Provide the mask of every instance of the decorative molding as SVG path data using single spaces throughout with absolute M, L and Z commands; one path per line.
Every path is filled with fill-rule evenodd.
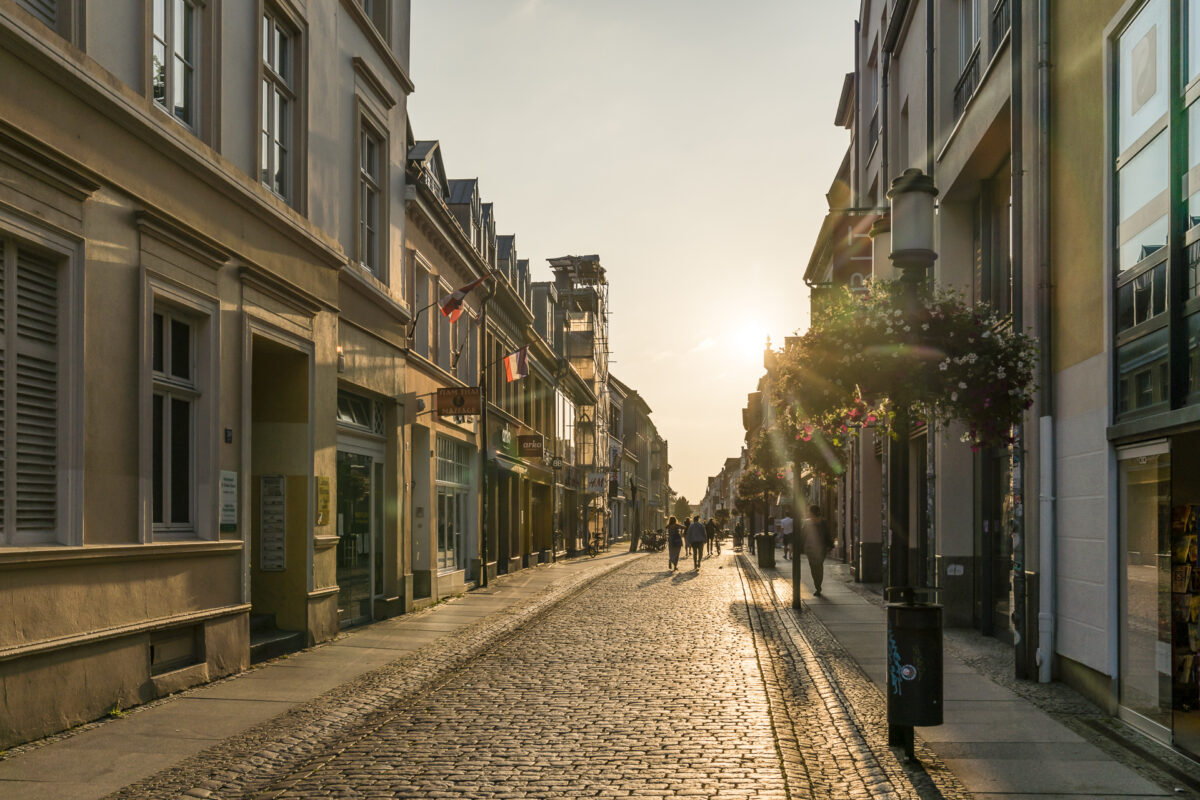
M 77 634 L 40 640 L 23 644 L 0 648 L 0 662 L 47 653 L 170 628 L 202 622 L 223 617 L 249 613 L 251 604 L 239 604 L 211 609 L 168 616 Z
M 372 91 L 385 106 L 389 110 L 397 104 L 397 100 L 371 68 L 365 60 L 358 56 L 353 56 L 352 63 L 354 71 Z
M 191 540 L 174 542 L 161 542 L 150 544 L 108 545 L 75 547 L 58 546 L 0 549 L 0 569 L 72 566 L 103 561 L 134 561 L 152 559 L 217 555 L 236 553 L 243 549 L 244 543 L 239 540 Z
M 5 123 L 0 122 L 0 160 L 78 201 L 85 200 L 102 186 L 98 176 L 78 163 L 54 152 L 29 139 Z
M 384 38 L 356 0 L 341 0 L 341 4 L 359 27 L 370 44 L 406 95 L 411 94 L 415 89 L 414 84 Z
M 389 288 L 363 267 L 355 263 L 340 270 L 339 275 L 341 282 L 351 287 L 361 295 L 399 320 L 406 322 L 411 321 L 411 314 L 408 306 L 392 295 Z
M 135 212 L 135 223 L 142 234 L 151 236 L 218 270 L 230 260 L 231 254 L 214 240 L 195 229 L 150 210 Z
M 307 592 L 307 598 L 311 600 L 330 596 L 338 594 L 340 587 L 336 585 L 328 587 L 324 587 Z M 321 537 L 324 538 L 333 538 L 336 544 L 337 537 Z
M 247 264 L 240 269 L 240 277 L 243 285 L 255 288 L 296 311 L 311 317 L 322 311 L 331 311 L 336 313 L 339 309 L 334 305 L 284 280 L 267 270 L 255 265 Z

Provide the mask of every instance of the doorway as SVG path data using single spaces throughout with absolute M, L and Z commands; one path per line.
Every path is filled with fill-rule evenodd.
M 383 594 L 384 523 L 383 518 L 384 455 L 382 451 L 361 444 L 339 441 L 337 456 L 337 527 L 339 538 L 337 553 L 338 615 L 340 628 L 368 622 L 374 615 L 374 600 Z
M 988 448 L 978 456 L 979 496 L 976 534 L 977 598 L 976 607 L 980 632 L 986 636 L 993 636 L 1009 644 L 1014 642 L 1011 618 L 1012 600 L 1011 595 L 1012 545 L 1010 526 L 1012 519 L 1011 496 L 1011 455 L 1008 448 Z

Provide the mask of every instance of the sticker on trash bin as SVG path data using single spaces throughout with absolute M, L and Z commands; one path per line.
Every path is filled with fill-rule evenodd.
M 910 664 L 901 666 L 900 671 L 900 677 L 905 680 L 914 680 L 917 676 L 917 671 L 916 667 Z

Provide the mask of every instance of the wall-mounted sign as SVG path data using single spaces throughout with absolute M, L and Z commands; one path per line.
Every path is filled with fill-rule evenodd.
M 314 525 L 319 526 L 328 525 L 330 521 L 330 509 L 331 497 L 330 478 L 327 476 L 315 476 L 316 492 L 316 507 Z
M 609 479 L 607 473 L 599 472 L 589 472 L 587 476 L 586 490 L 587 494 L 602 495 L 606 493 L 608 487 Z
M 518 447 L 521 457 L 526 458 L 542 458 L 544 453 L 544 440 L 542 434 L 518 435 Z
M 220 474 L 220 501 L 219 528 L 222 533 L 236 532 L 238 524 L 237 517 L 238 512 L 237 505 L 237 472 L 223 470 Z
M 477 416 L 481 415 L 481 403 L 480 392 L 477 387 L 452 387 L 450 388 L 438 388 L 436 396 L 436 410 L 439 417 L 447 417 L 460 416 L 464 417 Z
M 286 484 L 284 475 L 262 475 L 260 482 L 260 539 L 259 543 L 260 567 L 261 571 L 284 571 L 286 567 Z

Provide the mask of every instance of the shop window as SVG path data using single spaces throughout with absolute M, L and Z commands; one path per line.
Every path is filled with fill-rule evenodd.
M 437 564 L 440 573 L 463 570 L 465 555 L 465 536 L 470 524 L 469 515 L 473 457 L 473 448 L 464 443 L 447 437 L 438 436 L 436 448 L 436 470 L 438 513 L 437 527 L 438 541 Z

